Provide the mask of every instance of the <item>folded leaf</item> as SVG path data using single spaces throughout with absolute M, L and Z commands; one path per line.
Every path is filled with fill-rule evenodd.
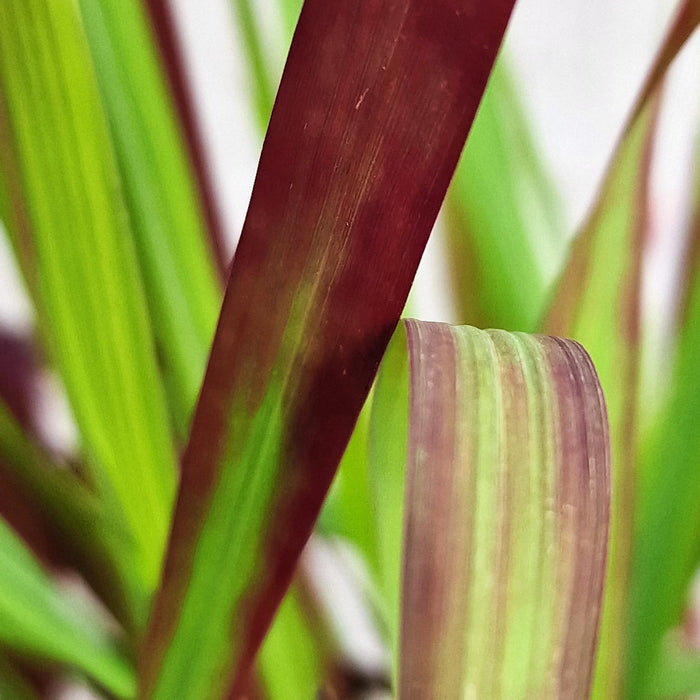
M 92 478 L 117 515 L 124 518 L 136 545 L 132 561 L 123 561 L 125 575 L 133 578 L 149 593 L 157 584 L 175 487 L 175 463 L 162 384 L 156 366 L 155 351 L 128 220 L 92 64 L 75 3 L 71 0 L 13 0 L 0 4 L 0 96 L 10 123 L 1 133 L 9 135 L 19 163 L 13 172 L 21 172 L 21 196 L 28 212 L 40 303 L 52 344 L 50 350 L 59 368 L 89 456 Z M 144 616 L 144 608 L 134 614 Z
M 455 166 L 512 8 L 512 0 L 477 5 L 461 0 L 402 0 L 398 2 L 309 0 L 304 5 L 275 104 L 242 237 L 237 250 L 189 442 L 183 459 L 182 480 L 164 577 L 142 653 L 141 692 L 145 698 L 216 698 L 229 691 L 244 694 L 251 662 L 287 586 L 403 306 L 425 244 Z
M 374 434 L 384 436 L 372 452 L 378 514 L 384 553 L 393 555 L 384 582 L 400 606 L 397 691 L 400 698 L 587 698 L 592 676 L 605 569 L 610 497 L 610 460 L 605 406 L 593 365 L 581 346 L 572 341 L 408 320 L 398 329 L 380 372 L 372 420 Z
M 173 412 L 180 432 L 185 436 L 200 386 L 220 304 L 221 290 L 207 245 L 205 222 L 171 103 L 161 71 L 144 10 L 138 0 L 81 0 L 82 15 L 109 121 L 133 227 L 138 255 Z
M 135 690 L 134 672 L 97 620 L 86 617 L 85 611 L 76 609 L 75 603 L 55 587 L 23 544 L 0 519 L 0 570 L 4 573 L 0 590 L 0 645 L 17 652 L 75 667 L 117 696 L 123 698 L 133 697 Z

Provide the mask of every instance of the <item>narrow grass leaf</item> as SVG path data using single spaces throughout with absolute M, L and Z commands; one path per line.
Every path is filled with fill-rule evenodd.
M 454 296 L 460 321 L 482 327 L 496 327 L 524 331 L 534 330 L 542 312 L 546 297 L 564 253 L 564 221 L 558 197 L 541 161 L 509 67 L 507 54 L 502 53 L 495 66 L 446 201 L 450 272 L 455 290 Z
M 258 667 L 262 684 L 268 697 L 275 700 L 293 700 L 316 697 L 322 687 L 328 669 L 325 659 L 328 650 L 324 649 L 317 630 L 312 628 L 313 618 L 303 604 L 299 583 L 294 583 L 287 592 L 258 656 Z
M 127 523 L 135 545 L 133 560 L 124 562 L 125 570 L 149 592 L 157 583 L 175 488 L 175 463 L 164 398 L 130 227 L 89 52 L 75 4 L 70 0 L 48 2 L 11 0 L 0 5 L 0 88 L 10 121 L 9 127 L 21 174 L 21 193 L 28 210 L 41 304 L 52 339 L 51 354 L 55 357 L 85 443 L 92 476 L 101 493 Z
M 591 213 L 575 243 L 556 289 L 543 325 L 545 332 L 571 337 L 584 344 L 591 354 L 607 397 L 612 440 L 613 466 L 613 493 L 609 563 L 601 635 L 601 647 L 592 697 L 605 699 L 619 695 L 624 681 L 626 659 L 621 650 L 633 646 L 626 664 L 631 676 L 644 675 L 647 665 L 634 649 L 635 640 L 628 641 L 630 584 L 633 578 L 630 573 L 635 512 L 635 473 L 637 458 L 637 395 L 640 349 L 640 291 L 641 265 L 647 227 L 649 167 L 657 112 L 659 87 L 666 70 L 700 19 L 699 2 L 684 2 L 666 37 L 621 137 Z M 638 639 L 643 647 L 652 639 L 645 634 Z M 659 573 L 658 561 L 652 565 L 654 577 Z
M 689 587 L 700 562 L 700 516 L 697 505 L 700 498 L 697 470 L 700 459 L 700 438 L 697 421 L 700 410 L 700 375 L 697 370 L 700 354 L 700 266 L 694 250 L 700 249 L 700 209 L 696 209 L 689 259 L 695 264 L 694 270 L 688 268 L 674 356 L 672 361 L 669 390 L 655 423 L 646 437 L 640 467 L 644 479 L 639 501 L 630 610 L 630 641 L 627 698 L 650 696 L 649 683 L 656 684 L 653 669 L 659 668 L 665 678 L 674 673 L 664 667 L 664 636 L 671 627 L 680 623 L 687 602 Z
M 331 5 L 322 0 L 305 2 L 272 114 L 241 242 L 237 250 L 187 450 L 166 567 L 142 657 L 141 693 L 145 698 L 213 698 L 244 693 L 252 660 L 287 586 L 368 391 L 377 366 L 399 316 L 425 244 L 461 150 L 512 9 L 512 0 L 481 5 L 455 0 L 345 1 Z
M 158 45 L 162 65 L 168 79 L 169 86 L 186 143 L 190 161 L 193 167 L 206 222 L 209 245 L 219 275 L 223 281 L 230 262 L 222 218 L 221 205 L 216 199 L 212 173 L 208 165 L 204 143 L 204 135 L 197 118 L 197 112 L 187 74 L 185 59 L 177 29 L 174 14 L 174 7 L 169 0 L 144 0 L 143 5 L 147 9 Z
M 591 215 L 574 245 L 544 324 L 545 332 L 569 336 L 585 344 L 594 361 L 607 397 L 612 439 L 613 465 L 613 494 L 609 564 L 599 660 L 594 696 L 604 698 L 615 696 L 619 691 L 623 670 L 623 659 L 619 650 L 625 647 L 625 625 L 634 516 L 634 473 L 636 458 L 636 406 L 640 351 L 640 281 L 642 254 L 647 224 L 647 192 L 651 145 L 658 102 L 648 105 L 625 134 L 611 164 Z
M 133 697 L 135 690 L 135 678 L 133 669 L 97 620 L 86 619 L 84 611 L 77 610 L 74 601 L 57 589 L 27 549 L 1 519 L 0 522 L 0 569 L 4 573 L 0 591 L 0 645 L 19 653 L 56 662 L 76 668 L 118 697 L 125 698 Z
M 130 558 L 131 541 L 123 523 L 108 517 L 101 503 L 68 468 L 57 465 L 24 433 L 7 408 L 0 401 L 0 478 L 23 507 L 33 529 L 39 528 L 46 539 L 51 559 L 77 568 L 118 618 L 129 627 L 134 626 L 133 612 L 140 604 L 140 591 L 120 569 L 119 560 Z
M 368 463 L 369 415 L 369 401 L 363 408 L 356 424 L 319 518 L 317 529 L 321 534 L 339 536 L 352 543 L 363 556 L 368 566 L 374 571 L 376 567 L 376 533 L 370 499 Z
M 274 97 L 274 88 L 267 63 L 267 57 L 264 50 L 261 34 L 257 25 L 258 20 L 254 5 L 250 0 L 232 0 L 238 20 L 237 24 L 247 55 L 252 85 L 253 98 L 257 120 L 265 128 L 269 120 L 273 105 Z
M 222 295 L 207 241 L 204 218 L 176 118 L 162 73 L 145 11 L 138 0 L 81 0 L 80 6 L 108 116 L 135 236 L 136 246 L 173 413 L 180 433 L 186 437 L 190 418 L 202 380 Z
M 376 433 L 386 430 L 387 453 L 373 452 L 377 476 L 390 471 L 405 473 L 405 490 L 399 478 L 392 485 L 403 494 L 403 522 L 379 520 L 389 548 L 393 548 L 392 577 L 401 566 L 397 693 L 399 698 L 587 698 L 593 671 L 606 558 L 610 488 L 610 459 L 605 405 L 593 365 L 581 346 L 572 341 L 408 320 L 398 332 L 388 355 L 387 378 L 383 364 L 377 389 Z M 398 504 L 398 495 L 377 491 L 378 504 L 387 497 Z M 407 405 L 394 399 L 408 393 Z M 399 578 L 391 584 L 399 591 Z

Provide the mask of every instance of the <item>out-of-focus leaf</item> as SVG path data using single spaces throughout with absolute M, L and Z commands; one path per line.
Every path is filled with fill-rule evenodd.
M 267 58 L 263 49 L 260 32 L 257 26 L 257 17 L 251 0 L 233 0 L 237 18 L 237 23 L 248 58 L 256 115 L 259 122 L 264 129 L 269 120 L 274 100 L 274 88 L 272 84 L 267 63 Z
M 49 555 L 76 566 L 120 619 L 131 622 L 131 609 L 138 604 L 138 591 L 131 590 L 129 578 L 120 575 L 118 563 L 121 556 L 128 557 L 130 544 L 121 524 L 107 519 L 99 502 L 70 471 L 52 464 L 49 459 L 23 432 L 4 405 L 0 401 L 0 470 L 3 480 L 22 501 L 35 527 L 39 527 L 51 546 L 59 551 L 49 551 Z
M 368 462 L 369 404 L 365 404 L 358 419 L 318 521 L 318 530 L 323 534 L 332 534 L 344 537 L 356 546 L 372 569 L 376 568 L 376 530 L 369 497 Z
M 51 353 L 56 359 L 88 452 L 92 476 L 104 499 L 127 523 L 134 542 L 133 559 L 123 561 L 125 573 L 151 592 L 157 583 L 175 488 L 175 463 L 162 385 L 157 369 L 152 337 L 127 215 L 88 48 L 73 0 L 13 1 L 0 4 L 0 96 L 9 117 L 9 130 L 22 178 L 21 191 L 29 216 L 41 301 L 52 340 Z
M 275 621 L 262 646 L 258 658 L 261 681 L 269 698 L 276 700 L 293 700 L 316 697 L 323 684 L 324 676 L 324 651 L 319 644 L 319 637 L 316 631 L 311 629 L 312 619 L 305 609 L 300 598 L 299 584 L 295 583 L 290 587 L 275 617 Z
M 202 380 L 222 295 L 206 243 L 205 224 L 168 94 L 164 83 L 144 9 L 137 0 L 80 0 L 82 14 L 110 124 L 131 217 L 149 305 L 174 414 L 180 432 L 186 436 L 190 418 Z
M 0 328 L 0 401 L 6 404 L 20 424 L 27 430 L 32 430 L 36 428 L 35 404 L 37 399 L 39 370 L 36 348 L 29 337 L 14 334 Z
M 564 222 L 557 195 L 541 164 L 512 76 L 509 72 L 506 55 L 502 54 L 495 66 L 446 201 L 450 271 L 455 289 L 455 300 L 461 321 L 481 327 L 496 327 L 524 331 L 534 331 L 564 250 Z
M 135 690 L 134 671 L 97 620 L 86 619 L 84 611 L 78 611 L 73 601 L 55 587 L 28 550 L 6 525 L 0 519 L 0 569 L 2 573 L 2 585 L 0 589 L 0 645 L 17 652 L 57 662 L 79 669 L 116 696 L 126 698 L 133 697 Z
M 303 2 L 303 0 L 278 0 L 280 12 L 284 19 L 284 26 L 288 29 L 290 39 L 293 29 L 297 23 Z
M 372 467 L 381 540 L 389 565 L 384 582 L 400 610 L 397 693 L 401 698 L 587 698 L 592 678 L 606 558 L 610 489 L 610 458 L 605 406 L 593 365 L 581 346 L 572 341 L 408 320 L 397 331 L 380 370 L 372 419 Z
M 370 386 L 379 361 L 394 328 L 478 104 L 512 8 L 512 0 L 500 0 L 466 10 L 458 0 L 344 1 L 306 0 L 274 108 L 242 237 L 235 258 L 183 465 L 181 485 L 163 581 L 141 657 L 141 691 L 143 698 L 216 698 L 228 691 L 243 694 L 252 660 L 288 584 Z
M 645 110 L 626 133 L 610 166 L 593 211 L 575 243 L 544 325 L 544 331 L 574 338 L 585 345 L 594 361 L 607 397 L 612 440 L 613 464 L 613 496 L 608 574 L 601 635 L 601 644 L 594 695 L 601 698 L 615 697 L 620 687 L 624 663 L 621 651 L 625 645 L 625 623 L 629 586 L 629 571 L 632 541 L 636 447 L 636 407 L 640 343 L 640 281 L 642 252 L 647 223 L 646 212 L 650 153 L 657 102 Z
M 697 366 L 700 353 L 700 266 L 697 266 L 687 289 L 672 369 L 669 393 L 656 422 L 644 443 L 640 468 L 644 476 L 644 490 L 640 493 L 633 567 L 633 584 L 630 605 L 630 640 L 627 697 L 631 699 L 650 694 L 646 684 L 654 682 L 653 673 L 664 635 L 668 629 L 679 622 L 686 603 L 689 584 L 700 560 L 700 484 L 698 478 L 698 466 L 700 462 L 700 432 L 697 425 L 700 412 L 700 373 Z M 694 225 L 696 232 L 700 230 L 697 220 Z
M 170 88 L 195 174 L 205 218 L 210 248 L 218 271 L 223 279 L 230 261 L 228 256 L 220 206 L 215 195 L 212 175 L 209 168 L 203 143 L 203 135 L 198 123 L 197 115 L 188 80 L 184 57 L 174 19 L 172 2 L 168 0 L 144 0 L 144 5 L 148 11 L 159 48 L 164 70 L 167 75 Z
M 39 696 L 35 692 L 29 683 L 0 655 L 0 698 L 6 698 L 9 700 L 39 700 Z
M 696 649 L 685 648 L 679 639 L 672 635 L 663 640 L 659 655 L 649 674 L 649 682 L 640 698 L 651 700 L 668 700 L 696 696 L 700 691 L 700 652 Z
M 12 142 L 7 107 L 0 95 L 0 225 L 0 232 L 4 230 L 11 244 L 15 258 L 31 297 L 38 298 L 37 285 L 27 212 L 23 199 L 17 154 Z
M 653 134 L 658 106 L 659 81 L 700 18 L 697 0 L 684 3 L 666 38 L 624 130 L 590 216 L 572 249 L 543 326 L 546 332 L 571 337 L 584 344 L 591 354 L 607 397 L 612 439 L 613 467 L 613 494 L 609 559 L 599 654 L 593 696 L 602 700 L 619 695 L 624 680 L 626 662 L 630 678 L 631 698 L 637 698 L 639 687 L 636 680 L 647 672 L 651 656 L 643 662 L 639 646 L 654 645 L 646 626 L 659 606 L 651 600 L 649 610 L 632 612 L 632 627 L 636 626 L 635 615 L 643 617 L 641 624 L 647 631 L 627 641 L 630 585 L 638 576 L 630 574 L 634 520 L 637 447 L 637 395 L 640 343 L 640 291 L 641 263 L 647 225 L 647 191 Z M 660 576 L 658 596 L 666 596 L 658 559 L 652 564 L 653 576 Z M 627 660 L 622 650 L 630 651 Z
M 8 475 L 6 447 L 14 448 L 12 438 L 6 439 L 3 420 L 17 420 L 17 430 L 23 438 L 22 430 L 34 434 L 36 427 L 36 405 L 38 385 L 38 368 L 36 360 L 36 350 L 29 338 L 0 329 L 0 514 L 25 541 L 42 562 L 56 565 L 60 561 L 52 541 L 52 533 L 36 515 L 35 505 L 27 501 L 26 494 L 16 488 L 16 482 Z

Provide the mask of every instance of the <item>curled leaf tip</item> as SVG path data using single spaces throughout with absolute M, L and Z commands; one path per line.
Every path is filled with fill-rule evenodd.
M 408 352 L 408 369 L 396 381 L 409 383 L 403 518 L 397 686 L 399 697 L 584 698 L 589 693 L 596 648 L 606 558 L 610 499 L 610 452 L 605 404 L 592 362 L 579 343 L 551 337 L 488 331 L 406 320 L 404 341 L 394 343 L 392 352 Z M 387 391 L 391 383 L 380 379 L 379 392 Z

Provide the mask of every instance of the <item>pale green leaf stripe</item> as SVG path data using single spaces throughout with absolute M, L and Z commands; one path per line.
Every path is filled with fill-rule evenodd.
M 151 591 L 157 583 L 175 487 L 175 465 L 163 390 L 156 367 L 154 348 L 128 220 L 90 57 L 75 3 L 70 0 L 9 0 L 0 4 L 0 81 L 21 170 L 24 193 L 32 229 L 40 287 L 41 308 L 45 310 L 54 353 L 89 453 L 93 476 L 107 499 L 123 514 L 136 542 L 135 561 L 124 563 L 132 577 Z
M 406 334 L 401 324 L 394 335 L 382 361 L 375 385 L 370 421 L 368 445 L 369 461 L 369 481 L 374 507 L 378 567 L 380 583 L 386 607 L 385 617 L 389 634 L 390 647 L 395 650 L 398 646 L 399 602 L 400 558 L 401 536 L 403 525 L 404 491 L 409 412 L 408 353 L 406 343 Z M 394 657 L 393 675 L 396 679 L 396 657 Z
M 396 478 L 376 480 L 380 532 L 392 562 L 386 584 L 399 591 L 398 562 L 402 562 L 397 687 L 399 698 L 563 698 L 586 699 L 591 682 L 604 575 L 609 508 L 609 451 L 604 402 L 591 362 L 578 344 L 551 338 L 411 321 L 397 331 L 381 371 L 375 399 L 377 433 L 386 430 L 386 451 L 373 449 L 373 472 L 378 476 L 390 469 Z M 409 390 L 409 408 L 398 398 Z M 402 557 L 396 543 L 403 537 Z
M 137 0 L 80 0 L 82 14 L 108 116 L 134 227 L 134 232 L 156 336 L 164 362 L 164 372 L 171 404 L 180 434 L 186 435 L 191 412 L 200 387 L 222 296 L 207 243 L 205 223 L 169 95 L 167 91 L 143 8 Z
M 502 51 L 492 73 L 472 129 L 451 185 L 446 203 L 450 271 L 455 289 L 455 301 L 461 322 L 484 327 L 491 326 L 523 331 L 533 331 L 541 315 L 547 292 L 561 263 L 566 244 L 563 214 L 557 193 L 542 164 L 507 61 L 508 56 Z
M 77 668 L 119 697 L 128 698 L 134 696 L 136 689 L 134 670 L 105 633 L 97 620 L 86 619 L 85 612 L 76 608 L 75 602 L 57 589 L 43 571 L 30 552 L 8 526 L 0 518 L 0 570 L 3 574 L 0 589 L 0 645 L 17 652 L 39 657 Z

